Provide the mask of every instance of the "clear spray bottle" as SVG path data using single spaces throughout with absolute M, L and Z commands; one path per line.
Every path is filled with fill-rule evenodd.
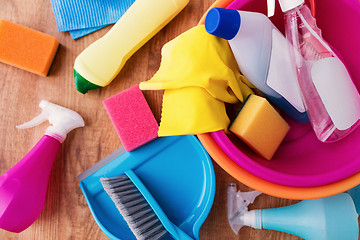
M 305 4 L 303 0 L 279 0 L 280 5 L 285 17 L 285 27 L 286 37 L 292 45 L 290 51 L 293 61 L 296 66 L 298 80 L 302 95 L 302 98 L 311 124 L 319 140 L 323 142 L 334 142 L 339 140 L 346 136 L 359 125 L 360 111 L 360 96 L 346 68 L 325 40 L 321 37 L 321 30 L 317 27 L 315 18 L 312 17 L 310 10 Z M 274 16 L 275 0 L 268 0 L 268 17 Z

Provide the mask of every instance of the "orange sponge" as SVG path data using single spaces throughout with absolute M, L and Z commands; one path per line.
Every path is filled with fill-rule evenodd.
M 58 48 L 59 44 L 58 40 L 51 36 L 29 28 L 4 20 L 0 20 L 0 62 L 6 63 L 13 66 L 26 70 L 39 75 L 46 76 L 49 70 Z
M 289 126 L 286 122 L 274 108 L 270 104 L 265 98 L 254 95 L 250 95 L 235 119 L 230 125 L 229 130 L 237 136 L 256 152 L 265 158 L 270 160 L 289 130 Z

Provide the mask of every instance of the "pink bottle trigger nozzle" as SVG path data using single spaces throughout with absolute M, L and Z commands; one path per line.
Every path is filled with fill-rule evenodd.
M 50 125 L 44 134 L 53 137 L 61 142 L 65 140 L 67 133 L 76 128 L 85 126 L 84 121 L 80 115 L 74 111 L 52 103 L 45 100 L 42 100 L 39 105 L 42 110 L 41 114 L 37 116 L 31 120 L 15 127 L 19 129 L 24 129 L 33 127 L 38 125 L 47 120 L 53 125 L 51 127 Z

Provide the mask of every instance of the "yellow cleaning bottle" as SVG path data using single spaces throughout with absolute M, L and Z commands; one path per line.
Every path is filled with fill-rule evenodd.
M 142 46 L 170 21 L 188 4 L 189 0 L 136 0 L 126 12 L 110 30 L 109 32 L 86 48 L 75 60 L 74 69 L 75 84 L 78 91 L 84 94 L 90 90 L 106 86 L 115 78 L 128 59 Z

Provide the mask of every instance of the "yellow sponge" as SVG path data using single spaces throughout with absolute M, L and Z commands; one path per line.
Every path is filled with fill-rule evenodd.
M 19 68 L 38 74 L 42 76 L 46 76 L 52 63 L 58 48 L 59 44 L 58 40 L 51 36 L 29 28 L 7 21 L 0 19 L 0 61 Z
M 274 108 L 270 104 L 265 98 L 254 95 L 250 95 L 243 105 L 243 106 L 234 121 L 230 124 L 229 130 L 237 136 L 256 152 L 268 160 L 270 160 L 286 135 L 290 128 L 286 122 Z

